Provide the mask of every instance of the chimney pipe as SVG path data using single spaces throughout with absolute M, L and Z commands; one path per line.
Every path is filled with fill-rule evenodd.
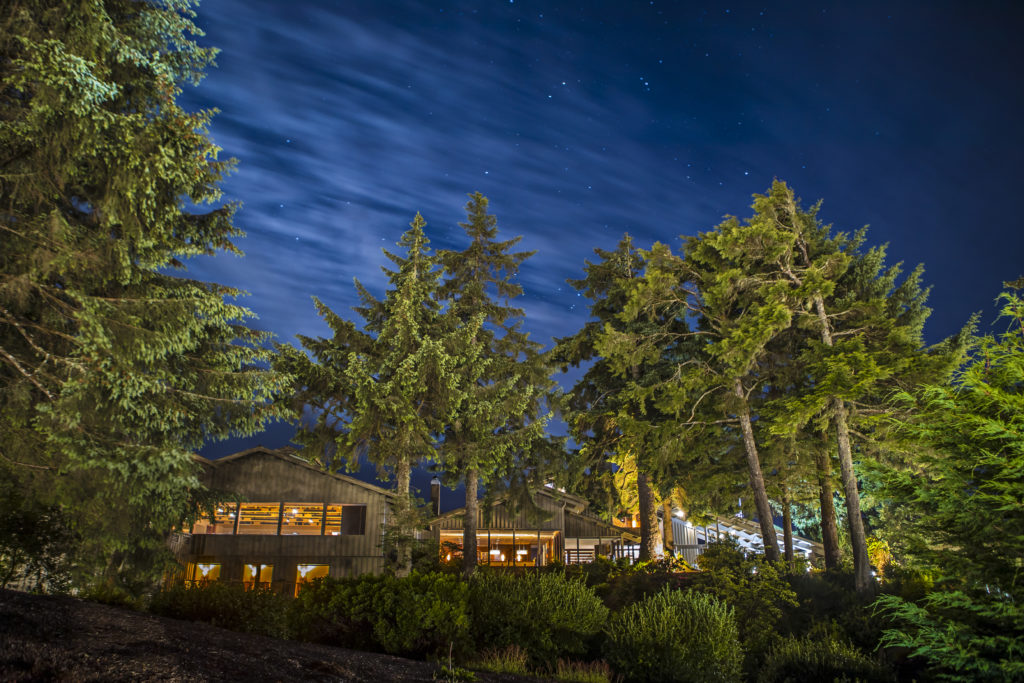
M 440 513 L 440 495 L 441 481 L 436 475 L 431 479 L 430 486 L 430 492 L 431 506 L 434 516 L 438 516 Z

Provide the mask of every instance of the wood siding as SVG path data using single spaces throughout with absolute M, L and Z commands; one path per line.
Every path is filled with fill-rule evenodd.
M 260 563 L 274 565 L 274 583 L 292 582 L 299 564 L 329 564 L 331 577 L 353 576 L 365 573 L 378 573 L 383 570 L 382 533 L 388 512 L 389 498 L 388 492 L 344 476 L 320 471 L 290 456 L 258 449 L 207 465 L 202 477 L 205 484 L 212 490 L 240 496 L 242 501 L 364 505 L 366 510 L 365 533 L 360 535 L 316 536 L 292 535 L 192 535 L 179 555 L 182 562 L 213 562 L 221 564 L 221 580 L 238 581 L 242 579 L 243 563 Z

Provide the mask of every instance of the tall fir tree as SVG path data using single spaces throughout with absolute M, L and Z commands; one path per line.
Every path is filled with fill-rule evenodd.
M 659 484 L 659 477 L 679 455 L 676 445 L 651 438 L 669 418 L 643 397 L 646 389 L 663 381 L 676 360 L 669 357 L 680 350 L 674 347 L 666 348 L 663 353 L 620 365 L 603 355 L 599 346 L 605 334 L 641 335 L 654 330 L 660 323 L 647 320 L 623 320 L 620 315 L 627 303 L 632 283 L 644 274 L 644 258 L 627 233 L 619 242 L 615 250 L 594 249 L 600 261 L 586 262 L 584 279 L 568 281 L 579 293 L 591 301 L 590 311 L 592 318 L 573 336 L 557 340 L 554 357 L 564 368 L 589 366 L 565 399 L 565 412 L 571 435 L 579 446 L 576 476 L 580 484 L 609 488 L 627 486 L 630 490 L 612 498 L 620 507 L 639 514 L 640 560 L 654 559 L 661 541 L 656 511 L 659 488 L 667 495 L 671 486 Z M 677 316 L 664 323 L 677 332 L 686 322 Z
M 194 512 L 198 483 L 192 455 L 207 439 L 254 432 L 281 410 L 269 402 L 285 378 L 264 370 L 266 335 L 244 326 L 251 312 L 227 301 L 239 291 L 170 274 L 188 258 L 224 251 L 239 253 L 231 240 L 242 233 L 233 225 L 234 204 L 220 204 L 219 182 L 234 162 L 221 160 L 206 130 L 213 111 L 187 112 L 175 101 L 184 83 L 198 83 L 216 51 L 196 45 L 191 1 L 156 3 L 113 0 L 85 3 L 32 0 L 3 4 L 0 13 L 0 263 L 0 446 L 3 476 L 15 478 L 38 499 L 50 499 L 66 508 L 87 545 L 77 557 L 86 569 L 103 562 L 108 582 L 119 583 L 150 565 L 170 529 Z
M 469 396 L 447 423 L 438 459 L 449 481 L 465 483 L 465 508 L 462 564 L 467 575 L 475 571 L 478 559 L 477 527 L 479 489 L 507 475 L 523 460 L 516 456 L 530 450 L 542 438 L 549 415 L 540 415 L 542 400 L 552 386 L 540 348 L 522 329 L 524 312 L 509 302 L 522 294 L 522 287 L 514 281 L 520 266 L 534 252 L 511 252 L 521 238 L 497 241 L 497 218 L 488 212 L 488 199 L 478 192 L 471 195 L 466 207 L 467 221 L 461 224 L 471 242 L 464 250 L 438 252 L 446 278 L 438 293 L 456 323 L 475 329 L 474 343 L 481 346 L 480 362 L 464 366 L 460 379 Z
M 1024 301 L 1017 292 L 1001 294 L 1003 332 L 973 338 L 970 350 L 950 381 L 924 384 L 894 396 L 900 418 L 897 432 L 907 458 L 905 467 L 875 466 L 868 477 L 881 486 L 876 493 L 890 510 L 902 512 L 902 523 L 890 531 L 890 540 L 904 567 L 926 573 L 935 579 L 933 590 L 914 603 L 896 595 L 884 595 L 875 605 L 892 620 L 881 644 L 908 649 L 911 657 L 924 659 L 936 679 L 960 681 L 1009 681 L 1024 678 L 1024 585 L 1021 580 L 1021 559 L 1024 555 L 1024 357 Z M 1024 279 L 1008 285 L 1024 286 Z
M 482 373 L 486 365 L 481 336 L 482 315 L 462 322 L 438 301 L 441 270 L 438 257 L 431 253 L 422 218 L 418 213 L 398 243 L 404 254 L 383 251 L 396 268 L 383 268 L 390 284 L 384 299 L 377 300 L 356 280 L 362 303 L 356 310 L 364 322 L 362 331 L 318 301 L 316 305 L 335 333 L 333 339 L 301 339 L 313 355 L 312 361 L 296 349 L 280 346 L 280 367 L 296 375 L 297 399 L 313 409 L 315 422 L 300 424 L 297 439 L 305 445 L 304 454 L 327 467 L 336 468 L 344 461 L 350 470 L 356 468 L 363 454 L 376 464 L 381 474 L 392 469 L 398 496 L 390 536 L 398 552 L 399 571 L 410 569 L 414 506 L 410 493 L 411 469 L 419 463 L 436 459 L 439 437 L 473 394 L 465 376 Z

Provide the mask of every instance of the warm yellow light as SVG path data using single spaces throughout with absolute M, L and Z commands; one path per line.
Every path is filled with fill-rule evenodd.
M 506 559 L 505 555 L 503 554 L 500 555 L 500 560 L 503 561 L 507 560 Z
M 298 565 L 297 569 L 300 575 L 300 577 L 304 579 L 307 573 L 313 569 L 313 565 Z
M 451 561 L 451 555 L 449 552 L 446 557 L 446 561 Z
M 296 515 L 298 512 L 299 511 L 295 508 L 294 507 L 291 511 L 291 514 Z
M 200 570 L 203 577 L 206 577 L 213 568 L 218 565 L 212 564 L 197 564 Z

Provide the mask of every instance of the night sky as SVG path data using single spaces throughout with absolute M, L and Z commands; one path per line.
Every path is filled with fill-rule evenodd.
M 208 0 L 198 8 L 203 44 L 221 48 L 218 64 L 199 88 L 187 88 L 181 101 L 189 109 L 217 107 L 211 136 L 240 167 L 223 185 L 225 197 L 245 204 L 235 222 L 247 232 L 242 260 L 227 254 L 191 262 L 190 275 L 250 291 L 244 302 L 279 339 L 329 334 L 310 302 L 315 294 L 342 315 L 355 303 L 354 276 L 380 297 L 384 289 L 382 247 L 392 248 L 417 210 L 424 214 L 433 248 L 463 248 L 462 213 L 467 193 L 479 190 L 489 197 L 503 237 L 523 235 L 522 248 L 538 251 L 521 270 L 528 330 L 541 342 L 572 333 L 587 319 L 586 304 L 564 280 L 577 277 L 595 245 L 610 249 L 627 230 L 645 248 L 658 239 L 677 248 L 679 235 L 711 229 L 727 214 L 749 217 L 752 193 L 766 191 L 775 176 L 788 182 L 807 205 L 824 198 L 821 219 L 844 231 L 870 224 L 869 244 L 890 243 L 889 262 L 924 263 L 934 311 L 925 330 L 930 343 L 956 332 L 974 311 L 983 311 L 988 330 L 1002 281 L 1024 275 L 1024 230 L 1019 219 L 1024 139 L 1021 74 L 1024 63 L 1024 4 L 1018 2 L 707 4 L 618 0 L 563 2 L 493 0 L 480 2 Z M 258 437 L 212 445 L 203 452 L 218 456 L 247 444 L 284 445 L 292 430 L 281 424 Z

